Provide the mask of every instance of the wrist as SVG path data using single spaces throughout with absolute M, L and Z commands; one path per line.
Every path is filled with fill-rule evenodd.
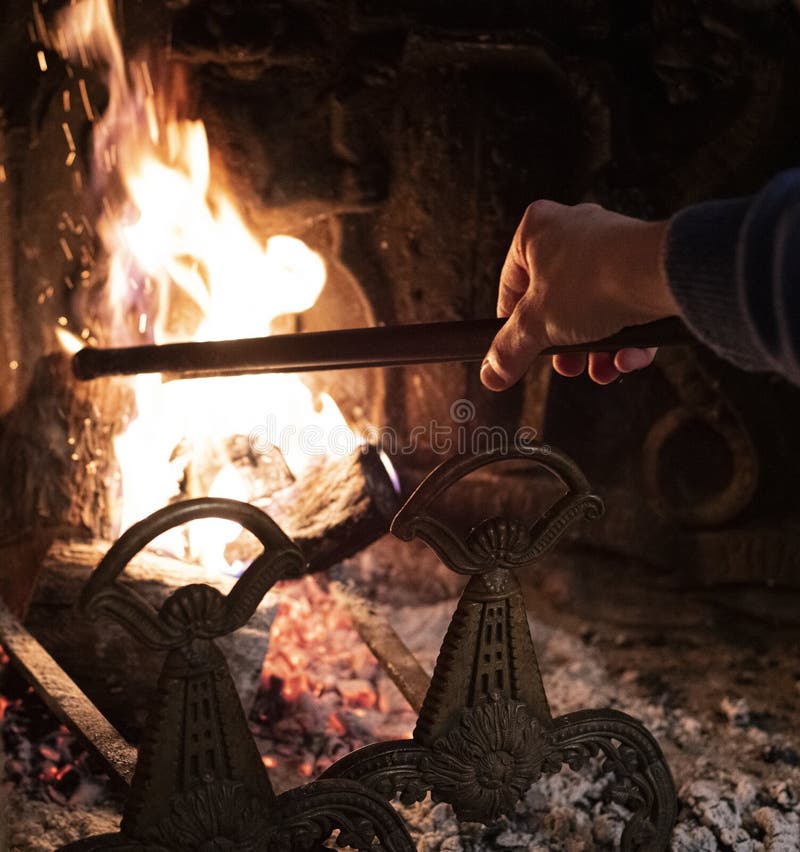
M 682 313 L 670 287 L 665 264 L 666 246 L 670 220 L 647 222 L 629 219 L 629 227 L 617 235 L 622 255 L 615 279 L 616 290 L 615 297 L 619 306 L 635 314 L 631 319 L 638 324 Z
M 649 296 L 657 318 L 682 314 L 681 310 L 670 285 L 666 267 L 666 249 L 671 219 L 647 223 L 649 244 L 648 255 L 652 265 L 648 275 L 649 289 Z

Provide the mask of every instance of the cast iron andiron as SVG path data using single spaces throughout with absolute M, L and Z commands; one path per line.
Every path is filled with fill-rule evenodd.
M 249 620 L 264 595 L 287 571 L 303 568 L 303 554 L 262 510 L 234 500 L 203 498 L 170 505 L 132 527 L 114 544 L 91 577 L 82 595 L 81 608 L 88 617 L 106 616 L 117 620 L 150 649 L 168 651 L 141 745 L 137 765 L 119 833 L 90 838 L 65 846 L 60 852 L 301 852 L 317 852 L 335 829 L 339 829 L 338 842 L 362 850 L 372 849 L 376 839 L 387 852 L 415 852 L 403 820 L 385 800 L 359 783 L 349 780 L 318 781 L 276 796 L 254 742 L 224 658 L 213 640 L 240 628 Z M 256 536 L 265 550 L 247 569 L 227 596 L 204 584 L 188 585 L 172 594 L 158 612 L 118 579 L 132 558 L 159 534 L 191 520 L 210 517 L 236 521 Z
M 443 463 L 424 480 L 393 521 L 392 532 L 403 540 L 423 539 L 454 572 L 470 576 L 444 640 L 432 680 L 412 740 L 376 744 L 360 749 L 334 764 L 322 777 L 357 780 L 391 798 L 398 794 L 407 805 L 431 792 L 433 799 L 450 803 L 459 819 L 489 823 L 510 812 L 542 773 L 557 773 L 564 764 L 579 770 L 590 758 L 603 755 L 605 768 L 617 779 L 610 789 L 611 797 L 632 812 L 620 841 L 623 851 L 664 852 L 676 817 L 676 795 L 671 773 L 655 739 L 639 721 L 616 710 L 585 710 L 553 718 L 550 712 L 515 570 L 527 567 L 551 548 L 574 520 L 599 518 L 604 506 L 574 462 L 549 446 L 533 444 L 523 448 L 454 458 Z M 515 519 L 492 518 L 479 523 L 465 539 L 428 512 L 434 500 L 463 477 L 488 464 L 508 459 L 527 460 L 547 469 L 564 483 L 567 493 L 530 526 Z

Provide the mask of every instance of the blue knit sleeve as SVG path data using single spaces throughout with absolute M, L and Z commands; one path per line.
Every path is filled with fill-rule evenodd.
M 709 202 L 688 207 L 672 218 L 665 247 L 665 265 L 671 288 L 688 324 L 703 341 L 722 356 L 746 369 L 777 371 L 800 385 L 800 169 L 778 174 L 753 198 Z

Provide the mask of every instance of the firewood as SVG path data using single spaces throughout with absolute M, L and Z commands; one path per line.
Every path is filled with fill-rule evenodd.
M 390 521 L 399 508 L 398 494 L 379 452 L 375 447 L 363 447 L 343 457 L 321 459 L 294 484 L 277 492 L 267 499 L 255 502 L 274 519 L 302 550 L 307 560 L 309 572 L 323 571 L 360 551 L 388 532 Z M 250 534 L 243 534 L 226 549 L 226 559 L 248 561 L 258 554 L 258 544 Z
M 75 606 L 87 579 L 111 544 L 59 540 L 54 543 L 45 559 L 40 581 L 25 622 L 28 629 L 124 736 L 136 742 L 145 719 L 165 655 L 147 649 L 116 624 L 108 620 L 91 623 L 75 612 Z M 128 567 L 120 579 L 157 608 L 177 589 L 190 583 L 206 583 L 227 593 L 235 579 L 219 574 L 211 576 L 204 568 L 148 552 L 140 554 Z M 269 631 L 276 609 L 273 595 L 267 595 L 247 627 L 219 640 L 245 709 L 249 709 L 255 697 L 269 640 Z
M 247 435 L 231 435 L 222 440 L 207 439 L 193 444 L 187 442 L 175 452 L 187 454 L 188 460 L 184 476 L 184 492 L 188 498 L 205 496 L 209 493 L 217 476 L 224 467 L 233 465 L 246 486 L 246 490 L 252 501 L 268 499 L 276 492 L 290 486 L 295 480 L 279 448 L 272 446 L 258 452 L 254 450 Z

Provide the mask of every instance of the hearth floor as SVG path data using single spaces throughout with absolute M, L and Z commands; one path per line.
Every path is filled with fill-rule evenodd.
M 534 634 L 554 715 L 587 707 L 615 707 L 640 718 L 657 737 L 672 768 L 680 798 L 679 818 L 671 848 L 680 852 L 731 850 L 742 852 L 796 852 L 800 847 L 800 650 L 785 638 L 765 635 L 759 647 L 741 646 L 713 637 L 675 639 L 622 633 L 605 627 L 594 630 L 550 615 L 535 623 Z M 298 586 L 286 607 L 301 607 L 273 639 L 265 671 L 280 678 L 292 667 L 306 672 L 298 683 L 284 683 L 280 711 L 274 709 L 279 683 L 266 677 L 251 721 L 266 763 L 280 762 L 281 770 L 269 770 L 279 790 L 304 783 L 344 750 L 373 738 L 407 736 L 415 717 L 324 593 Z M 490 828 L 456 823 L 448 806 L 425 802 L 403 810 L 420 852 L 457 852 L 612 849 L 622 829 L 621 813 L 602 799 L 607 782 L 596 765 L 579 772 L 566 770 L 533 786 L 513 816 Z M 7 809 L 9 848 L 15 852 L 48 852 L 79 836 L 115 830 L 120 816 L 112 800 L 72 809 L 47 799 L 42 786 L 30 794 L 12 790 Z M 391 620 L 398 632 L 430 671 L 456 600 L 392 610 Z M 303 596 L 314 598 L 305 610 Z

